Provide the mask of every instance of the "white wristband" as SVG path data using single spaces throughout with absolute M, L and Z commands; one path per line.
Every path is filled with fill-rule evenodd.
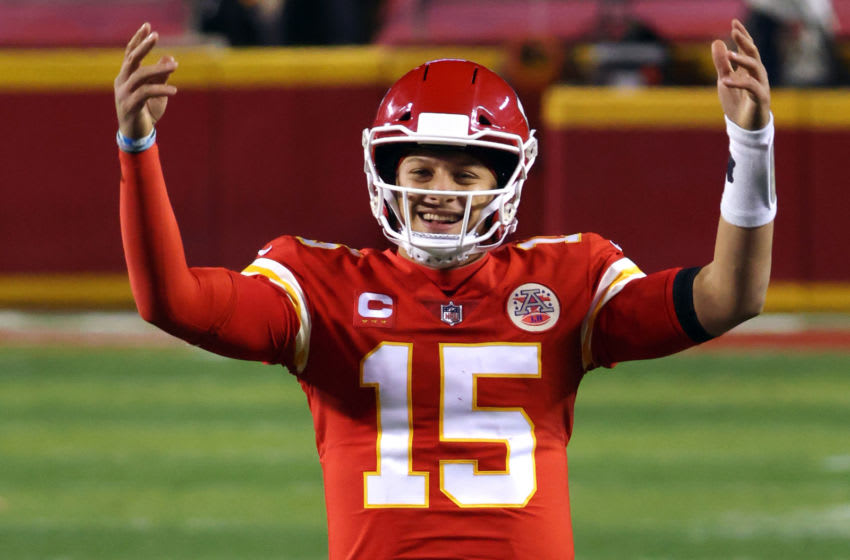
M 721 216 L 728 222 L 739 227 L 756 227 L 764 225 L 772 221 L 776 215 L 777 207 L 774 167 L 774 121 L 771 113 L 769 123 L 764 128 L 754 131 L 743 129 L 726 117 L 726 128 L 729 139 L 729 150 L 730 154 L 724 191 L 721 202 Z
M 146 136 L 140 139 L 131 139 L 123 135 L 120 130 L 117 132 L 116 139 L 118 146 L 123 152 L 136 153 L 144 151 L 150 148 L 156 142 L 156 130 L 154 127 L 151 132 Z

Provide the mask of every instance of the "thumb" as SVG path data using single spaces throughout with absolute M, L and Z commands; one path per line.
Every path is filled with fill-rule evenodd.
M 711 47 L 712 58 L 719 78 L 725 77 L 731 74 L 733 71 L 731 64 L 727 56 L 727 48 L 725 43 L 719 39 L 712 42 Z

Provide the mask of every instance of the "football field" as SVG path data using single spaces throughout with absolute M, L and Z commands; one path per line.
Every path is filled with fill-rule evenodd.
M 282 368 L 222 359 L 189 347 L 116 347 L 0 345 L 0 559 L 326 559 L 326 533 L 321 479 L 306 400 L 297 383 Z M 568 448 L 576 551 L 578 559 L 850 559 L 850 353 L 789 351 L 690 352 L 658 361 L 621 364 L 615 370 L 595 370 L 585 379 L 579 392 L 573 440 Z

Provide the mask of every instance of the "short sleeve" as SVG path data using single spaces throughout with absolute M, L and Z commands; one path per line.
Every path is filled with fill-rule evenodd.
M 614 243 L 592 234 L 583 236 L 589 244 L 588 285 L 593 295 L 588 309 L 581 326 L 581 349 L 583 368 L 591 369 L 599 364 L 594 357 L 595 352 L 597 325 L 600 315 L 621 292 L 632 282 L 646 276 L 633 261 L 625 257 L 620 247 Z
M 602 366 L 609 367 L 621 361 L 655 358 L 675 353 L 712 338 L 699 323 L 693 310 L 692 287 L 696 269 L 685 269 L 673 268 L 637 278 L 626 286 L 600 310 L 594 325 L 591 367 Z
M 295 339 L 294 362 L 295 373 L 302 373 L 308 361 L 312 321 L 307 298 L 297 275 L 292 269 L 299 261 L 298 252 L 294 248 L 291 240 L 280 238 L 259 251 L 256 259 L 241 272 L 246 276 L 262 276 L 279 289 L 288 297 L 295 309 L 300 324 Z

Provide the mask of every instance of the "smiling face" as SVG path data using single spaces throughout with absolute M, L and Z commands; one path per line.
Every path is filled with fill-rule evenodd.
M 415 151 L 402 158 L 398 168 L 397 181 L 400 186 L 433 191 L 427 194 L 409 194 L 410 226 L 413 231 L 428 233 L 457 235 L 462 234 L 463 218 L 467 203 L 467 196 L 440 195 L 440 191 L 457 191 L 470 192 L 491 190 L 497 188 L 497 182 L 493 171 L 478 159 L 462 151 L 437 151 L 424 149 Z M 472 196 L 469 221 L 470 226 L 476 224 L 480 218 L 482 211 L 492 199 L 492 195 Z M 401 208 L 404 200 L 400 197 L 398 201 Z
M 462 265 L 498 247 L 516 228 L 516 214 L 522 187 L 537 153 L 537 143 L 517 95 L 508 83 L 489 69 L 468 60 L 444 59 L 430 61 L 408 72 L 389 89 L 382 100 L 371 128 L 364 129 L 362 139 L 364 162 L 372 212 L 386 238 L 414 261 L 434 269 L 444 269 Z M 471 155 L 480 161 L 463 161 L 463 154 Z M 411 169 L 424 163 L 425 169 L 418 171 Z M 455 171 L 466 166 L 470 174 Z

